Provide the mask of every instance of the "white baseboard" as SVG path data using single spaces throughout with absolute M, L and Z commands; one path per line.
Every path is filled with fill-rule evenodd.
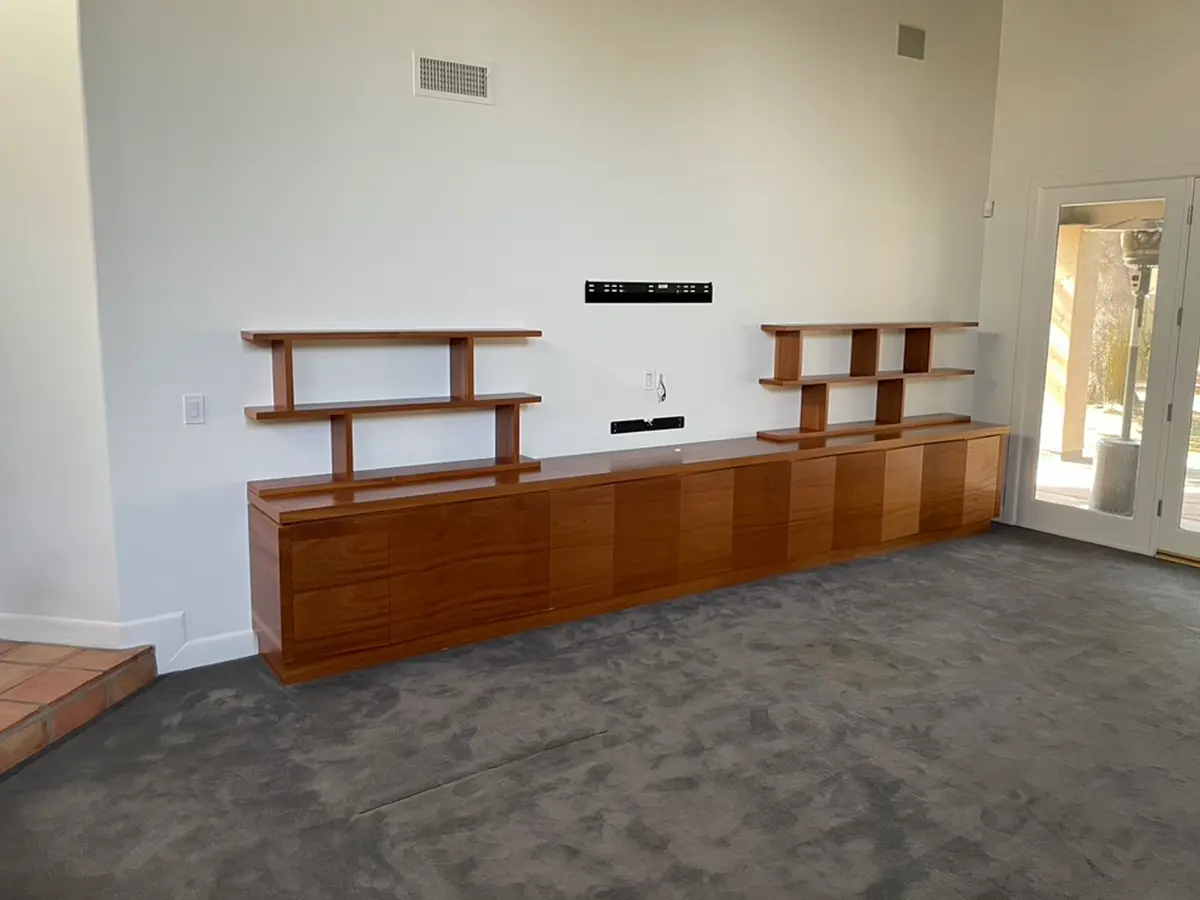
M 0 613 L 0 638 L 22 642 L 65 644 L 106 649 L 117 649 L 153 644 L 160 673 L 173 672 L 254 655 L 258 652 L 256 635 L 249 629 L 188 640 L 184 612 L 177 612 L 159 616 L 122 622 L 111 622 L 6 613 Z
M 22 642 L 66 644 L 108 649 L 118 649 L 122 647 L 122 623 L 93 620 L 75 619 L 12 613 L 0 613 L 0 638 Z
M 257 638 L 252 630 L 248 629 L 191 640 L 183 645 L 177 654 L 170 658 L 159 655 L 159 671 L 163 673 L 179 671 L 255 655 L 258 653 Z

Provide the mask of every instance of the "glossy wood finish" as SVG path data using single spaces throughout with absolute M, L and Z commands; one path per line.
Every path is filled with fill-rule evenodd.
M 520 405 L 541 402 L 540 396 L 525 393 L 477 394 L 475 384 L 475 349 L 477 340 L 540 337 L 541 331 L 518 329 L 496 330 L 476 330 L 355 331 L 242 331 L 243 340 L 254 345 L 270 347 L 272 354 L 273 405 L 245 407 L 246 418 L 262 423 L 328 420 L 330 427 L 331 475 L 306 478 L 303 491 L 309 493 L 343 489 L 345 483 L 360 479 L 354 467 L 353 417 L 364 415 L 389 415 L 419 413 L 494 410 L 496 427 L 494 461 L 490 466 L 479 460 L 456 461 L 436 466 L 407 467 L 402 474 L 381 474 L 389 469 L 361 473 L 361 480 L 370 485 L 423 480 L 438 481 L 452 478 L 535 470 L 539 463 L 520 454 Z M 381 342 L 446 343 L 449 351 L 450 389 L 449 396 L 296 404 L 295 399 L 294 370 L 294 346 L 298 343 L 341 343 Z
M 294 374 L 294 355 L 292 342 L 285 340 L 277 340 L 270 342 L 272 357 L 273 400 L 275 407 L 289 410 L 295 407 Z
M 957 322 L 895 323 L 804 325 L 762 325 L 763 330 L 775 338 L 775 368 L 772 377 L 760 378 L 760 385 L 801 390 L 801 420 L 798 429 L 775 429 L 760 431 L 758 437 L 765 440 L 784 442 L 814 434 L 848 434 L 879 430 L 879 426 L 907 425 L 904 414 L 906 380 L 967 377 L 975 374 L 972 368 L 932 367 L 932 337 L 935 330 L 976 327 L 977 323 Z M 828 334 L 849 331 L 851 338 L 849 372 L 818 375 L 802 375 L 800 368 L 805 333 Z M 866 430 L 862 423 L 829 425 L 829 387 L 842 384 L 877 384 L 876 417 Z M 881 332 L 892 330 L 904 331 L 904 361 L 902 370 L 879 370 Z M 924 418 L 931 423 L 969 421 L 969 417 L 952 414 L 941 414 Z
M 800 420 L 800 431 L 811 435 L 826 432 L 828 428 L 828 384 L 823 384 L 805 385 L 801 393 Z
M 765 324 L 761 326 L 763 331 L 772 334 L 781 333 L 837 333 L 852 332 L 856 330 L 903 331 L 913 328 L 944 330 L 969 329 L 978 328 L 978 322 L 936 321 L 932 322 L 849 323 L 799 324 Z
M 901 379 L 879 381 L 876 398 L 876 412 L 875 423 L 883 426 L 900 424 L 903 420 L 903 414 L 905 394 L 905 382 Z
M 849 375 L 857 377 L 876 375 L 879 368 L 880 330 L 873 328 L 852 330 L 852 339 Z
M 932 365 L 932 329 L 927 327 L 923 328 L 910 328 L 905 329 L 904 356 L 904 372 L 909 374 L 928 372 Z
M 331 458 L 332 476 L 333 481 L 347 481 L 354 479 L 353 426 L 352 416 L 347 415 L 330 417 Z
M 281 525 L 450 502 L 457 502 L 525 492 L 609 484 L 664 475 L 695 474 L 762 462 L 832 456 L 874 449 L 892 449 L 941 441 L 1009 434 L 1007 426 L 967 422 L 929 427 L 896 427 L 873 429 L 875 433 L 803 437 L 784 443 L 741 438 L 685 444 L 681 446 L 592 453 L 544 460 L 536 471 L 363 487 L 353 483 L 328 492 L 278 495 L 277 488 L 295 479 L 250 482 L 247 487 L 249 501 Z
M 615 504 L 615 488 L 612 484 L 597 487 L 555 491 L 550 494 L 550 608 L 565 608 L 612 597 L 614 588 Z
M 615 491 L 615 513 L 614 590 L 618 593 L 632 593 L 674 583 L 677 579 L 677 572 L 681 515 L 680 505 L 681 479 L 676 476 L 645 479 L 617 484 Z
M 451 396 L 418 397 L 368 401 L 356 401 L 328 403 L 296 404 L 293 409 L 283 409 L 274 406 L 247 407 L 245 412 L 248 419 L 259 422 L 312 421 L 326 420 L 349 414 L 358 415 L 389 415 L 431 412 L 457 412 L 493 409 L 516 405 L 541 403 L 541 396 L 525 393 L 478 394 L 470 399 L 457 399 Z
M 541 467 L 539 461 L 524 456 L 514 460 L 499 460 L 495 456 L 481 459 L 355 471 L 353 485 L 356 489 L 414 484 L 521 472 L 536 471 Z M 345 491 L 346 484 L 339 484 L 334 474 L 276 479 L 262 484 L 261 495 L 268 499 L 328 493 L 332 490 Z
M 679 580 L 685 581 L 717 575 L 731 570 L 734 566 L 734 523 L 735 469 L 725 469 L 701 474 L 683 476 L 681 480 L 680 511 Z
M 788 332 L 777 334 L 775 344 L 774 378 L 791 382 L 800 378 L 802 369 L 802 361 L 801 350 L 802 340 L 799 332 Z
M 450 338 L 450 397 L 456 400 L 470 400 L 475 398 L 475 373 L 474 369 L 475 337 Z
M 902 370 L 889 370 L 866 374 L 839 373 L 835 374 L 807 375 L 795 380 L 784 381 L 776 378 L 760 378 L 759 383 L 766 386 L 792 388 L 819 385 L 851 384 L 855 383 L 870 384 L 887 380 L 938 379 L 965 377 L 976 374 L 973 369 L 950 367 L 943 367 L 921 372 L 907 373 Z
M 837 457 L 801 460 L 791 463 L 788 546 L 788 560 L 799 560 L 819 556 L 833 549 L 834 516 Z
M 807 440 L 820 437 L 881 436 L 916 429 L 927 430 L 935 427 L 968 425 L 971 421 L 970 416 L 957 414 L 935 414 L 922 416 L 904 417 L 898 425 L 882 425 L 874 420 L 827 425 L 823 431 L 817 432 L 795 428 L 764 431 L 759 432 L 757 436 L 759 440 L 781 443 L 802 443 Z
M 439 329 L 419 330 L 331 330 L 267 331 L 243 330 L 241 334 L 242 340 L 259 346 L 269 346 L 272 342 L 285 341 L 293 343 L 391 342 L 436 343 L 461 339 L 513 339 L 542 337 L 542 331 L 531 329 Z
M 819 441 L 825 446 L 787 449 L 750 440 L 734 458 L 727 442 L 684 446 L 668 467 L 662 451 L 621 452 L 548 460 L 542 471 L 491 478 L 487 489 L 456 482 L 346 491 L 359 513 L 347 516 L 327 506 L 327 516 L 283 525 L 266 514 L 275 503 L 326 500 L 328 495 L 303 495 L 263 501 L 250 509 L 251 577 L 255 627 L 264 657 L 284 681 L 292 682 L 493 636 L 649 602 L 987 528 L 999 489 L 1000 459 L 1007 429 L 975 425 L 876 440 Z M 392 505 L 377 505 L 372 494 L 391 495 Z

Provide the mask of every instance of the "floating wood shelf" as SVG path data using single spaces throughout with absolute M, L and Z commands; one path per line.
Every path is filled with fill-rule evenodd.
M 969 376 L 975 374 L 974 369 L 956 368 L 936 368 L 928 371 L 911 373 L 900 370 L 881 371 L 873 375 L 830 374 L 803 376 L 796 380 L 784 380 L 773 378 L 761 378 L 759 384 L 781 387 L 802 387 L 808 385 L 859 383 L 867 384 L 896 379 L 937 379 Z
M 369 415 L 414 413 L 435 411 L 442 412 L 467 411 L 539 403 L 543 399 L 539 396 L 525 393 L 481 394 L 469 399 L 460 399 L 448 396 L 392 399 L 373 401 L 356 401 L 319 404 L 298 404 L 291 409 L 272 406 L 246 407 L 246 416 L 255 421 L 288 421 L 321 420 L 352 414 L 356 416 Z
M 765 324 L 760 327 L 767 333 L 790 332 L 812 332 L 841 333 L 859 330 L 892 331 L 904 331 L 910 329 L 923 329 L 944 330 L 969 329 L 978 327 L 978 322 L 937 321 L 932 322 L 857 323 L 853 324 L 837 323 L 815 324 Z
M 361 330 L 339 331 L 261 331 L 246 330 L 241 332 L 242 340 L 261 346 L 268 346 L 276 342 L 309 343 L 330 343 L 355 341 L 382 342 L 423 342 L 438 343 L 450 340 L 481 339 L 513 339 L 542 337 L 541 330 L 521 329 L 451 329 L 447 330 Z
M 520 410 L 523 405 L 541 402 L 542 397 L 527 393 L 475 394 L 474 352 L 476 340 L 541 337 L 542 331 L 526 329 L 448 329 L 440 330 L 268 331 L 242 331 L 244 342 L 271 348 L 273 364 L 273 405 L 246 407 L 246 418 L 262 423 L 326 420 L 330 423 L 332 474 L 297 480 L 296 489 L 303 494 L 342 490 L 351 481 L 356 486 L 442 480 L 508 472 L 536 471 L 541 463 L 520 454 Z M 325 403 L 295 403 L 294 348 L 297 343 L 380 342 L 444 343 L 449 346 L 450 392 L 448 396 Z M 495 410 L 495 448 L 493 458 L 393 469 L 355 471 L 353 457 L 353 420 L 360 416 L 406 414 L 425 412 L 459 412 L 486 409 Z
M 762 385 L 799 389 L 801 393 L 799 428 L 758 432 L 761 439 L 780 442 L 832 435 L 861 434 L 904 427 L 908 421 L 921 425 L 958 423 L 971 418 L 950 414 L 906 420 L 904 416 L 905 386 L 907 380 L 973 376 L 975 370 L 962 368 L 933 368 L 932 363 L 932 336 L 934 331 L 977 327 L 977 323 L 937 321 L 854 324 L 837 323 L 819 324 L 766 324 L 761 327 L 775 339 L 774 376 L 760 379 Z M 846 333 L 851 333 L 851 356 L 849 372 L 826 375 L 802 375 L 803 338 L 805 334 Z M 829 389 L 832 384 L 877 384 L 875 420 L 868 423 L 849 423 L 831 426 L 828 420 Z M 902 331 L 904 335 L 904 364 L 901 370 L 879 370 L 880 334 L 887 331 Z
M 898 434 L 911 429 L 970 424 L 971 416 L 946 413 L 919 416 L 905 417 L 899 424 L 881 425 L 873 421 L 842 423 L 828 426 L 824 431 L 816 432 L 797 429 L 784 429 L 758 432 L 759 439 L 781 443 L 793 443 L 809 439 L 869 435 L 867 434 L 889 435 Z

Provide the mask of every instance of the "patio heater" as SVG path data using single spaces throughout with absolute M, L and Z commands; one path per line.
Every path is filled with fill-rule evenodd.
M 1140 360 L 1142 329 L 1149 295 L 1152 289 L 1153 271 L 1159 264 L 1162 233 L 1162 220 L 1140 219 L 1094 229 L 1120 232 L 1123 260 L 1130 271 L 1131 286 L 1135 301 L 1131 327 L 1120 437 L 1103 437 L 1097 440 L 1094 479 L 1088 506 L 1097 511 L 1124 516 L 1133 514 L 1141 442 L 1132 438 L 1133 413 L 1137 402 L 1136 390 L 1137 372 Z

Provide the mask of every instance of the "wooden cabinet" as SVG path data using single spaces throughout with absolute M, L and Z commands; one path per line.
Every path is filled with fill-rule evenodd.
M 263 655 L 282 680 L 290 683 L 594 614 L 987 529 L 1002 486 L 1006 430 L 992 425 L 929 429 L 919 439 L 843 438 L 794 451 L 775 450 L 758 459 L 759 442 L 733 443 L 745 452 L 718 459 L 709 445 L 689 464 L 654 456 L 618 467 L 619 454 L 598 454 L 574 460 L 555 476 L 555 460 L 545 461 L 542 473 L 477 484 L 397 488 L 397 504 L 380 504 L 378 492 L 365 494 L 352 515 L 318 517 L 337 505 L 257 498 L 250 511 L 251 582 L 254 622 Z M 285 521 L 298 508 L 306 519 Z

